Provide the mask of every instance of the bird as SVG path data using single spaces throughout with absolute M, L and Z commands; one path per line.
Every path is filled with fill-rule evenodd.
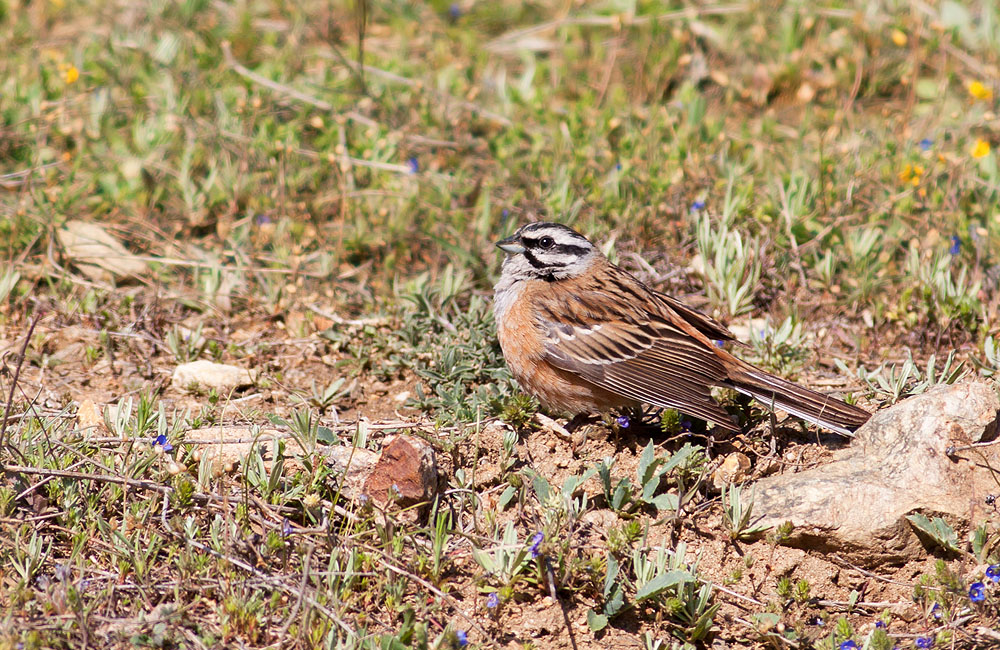
M 728 432 L 740 432 L 730 415 L 711 396 L 712 387 L 728 388 L 750 396 L 771 409 L 781 409 L 798 418 L 847 436 L 866 422 L 871 415 L 863 409 L 780 378 L 733 355 L 721 346 L 736 337 L 723 324 L 674 298 L 653 289 L 613 263 L 590 240 L 568 226 L 550 222 L 532 222 L 494 244 L 506 254 L 494 290 L 493 308 L 501 351 L 516 382 L 549 409 L 575 415 L 614 412 L 648 405 L 673 409 L 705 420 Z

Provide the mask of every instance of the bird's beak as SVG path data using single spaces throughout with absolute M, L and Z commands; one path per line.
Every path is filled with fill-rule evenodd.
M 525 252 L 525 248 L 514 235 L 505 239 L 498 241 L 495 245 L 506 253 L 511 254 L 519 254 Z

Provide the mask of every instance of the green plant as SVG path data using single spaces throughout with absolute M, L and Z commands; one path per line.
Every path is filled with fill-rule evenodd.
M 206 348 L 208 341 L 201 335 L 203 324 L 199 323 L 192 331 L 177 325 L 173 326 L 166 336 L 166 343 L 176 360 L 183 363 L 197 359 Z
M 324 413 L 329 408 L 349 395 L 354 384 L 345 386 L 346 382 L 346 377 L 338 377 L 332 381 L 323 389 L 319 389 L 314 379 L 312 382 L 312 387 L 310 393 L 305 396 L 297 395 L 294 396 L 297 401 L 310 405 L 319 409 L 320 413 Z
M 745 498 L 740 487 L 735 485 L 728 487 L 723 486 L 721 495 L 723 510 L 723 526 L 729 533 L 730 538 L 734 540 L 747 541 L 759 536 L 768 530 L 769 526 L 763 526 L 758 523 L 760 519 L 754 520 L 752 515 L 754 499 L 753 492 L 749 497 Z
M 623 610 L 624 602 L 624 592 L 618 580 L 620 568 L 618 561 L 613 555 L 608 555 L 602 591 L 602 604 L 599 612 L 592 609 L 587 610 L 587 622 L 592 631 L 597 632 L 605 628 L 610 620 Z
M 612 509 L 622 514 L 630 514 L 643 505 L 653 506 L 660 511 L 670 510 L 677 511 L 693 494 L 697 487 L 700 473 L 697 469 L 703 462 L 701 447 L 687 443 L 668 457 L 657 456 L 654 444 L 650 439 L 640 456 L 636 472 L 638 491 L 628 478 L 621 478 L 614 484 L 611 473 L 615 459 L 608 458 L 599 463 L 596 468 L 606 502 Z M 676 492 L 660 492 L 661 483 L 669 475 L 678 487 Z
M 529 559 L 529 550 L 527 546 L 519 543 L 516 530 L 512 522 L 508 522 L 504 529 L 502 534 L 491 549 L 487 550 L 473 548 L 472 557 L 490 576 L 496 579 L 504 586 L 510 586 L 519 578 L 526 567 Z
M 745 188 L 737 192 L 735 188 L 736 175 L 729 177 L 726 190 L 724 215 L 716 227 L 707 213 L 698 214 L 696 225 L 696 238 L 710 300 L 733 317 L 750 311 L 762 275 L 761 242 L 755 238 L 745 236 L 731 227 L 732 219 L 747 199 Z
M 957 533 L 942 517 L 936 517 L 932 520 L 921 514 L 917 513 L 912 515 L 907 515 L 907 520 L 911 522 L 915 528 L 926 535 L 937 545 L 944 550 L 953 553 L 960 553 L 962 549 L 959 545 Z
M 776 328 L 771 328 L 769 323 L 762 329 L 750 327 L 750 343 L 753 354 L 753 361 L 765 368 L 784 375 L 798 370 L 806 359 L 808 351 L 800 320 L 794 314 L 789 316 Z
M 286 428 L 301 450 L 306 454 L 310 454 L 314 452 L 319 444 L 331 444 L 337 441 L 336 435 L 330 428 L 318 425 L 318 420 L 314 420 L 311 412 L 307 409 L 293 409 L 289 420 L 272 414 L 266 415 L 273 425 Z
M 990 334 L 984 339 L 983 346 L 983 360 L 973 355 L 971 359 L 981 375 L 987 377 L 992 377 L 1000 373 L 1000 338 L 995 338 Z
M 944 384 L 952 384 L 967 376 L 970 371 L 962 362 L 956 363 L 954 351 L 950 352 L 939 372 L 937 368 L 936 355 L 929 355 L 924 372 L 919 368 L 908 350 L 908 358 L 901 365 L 883 364 L 871 371 L 862 366 L 858 367 L 856 374 L 859 379 L 865 383 L 874 394 L 886 396 L 890 403 L 895 403 L 906 396 L 922 393 L 934 386 Z M 835 363 L 842 372 L 849 372 L 845 363 L 839 359 L 834 359 Z
M 694 642 L 703 639 L 709 634 L 716 614 L 721 605 L 712 603 L 712 586 L 707 583 L 702 584 L 697 577 L 697 560 L 688 563 L 686 556 L 686 546 L 682 541 L 672 552 L 659 547 L 654 557 L 637 550 L 633 552 L 632 561 L 635 574 L 636 602 L 654 601 L 660 604 L 675 625 L 679 636 L 686 641 Z

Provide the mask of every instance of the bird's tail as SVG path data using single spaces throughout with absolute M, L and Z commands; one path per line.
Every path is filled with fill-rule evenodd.
M 770 408 L 779 408 L 794 416 L 827 429 L 849 436 L 869 419 L 870 415 L 867 411 L 838 399 L 803 387 L 746 364 L 745 368 L 730 374 L 731 387 L 736 390 L 752 397 Z

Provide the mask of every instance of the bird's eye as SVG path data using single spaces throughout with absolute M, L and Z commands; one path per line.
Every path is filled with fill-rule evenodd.
M 538 241 L 538 247 L 544 250 L 550 249 L 555 243 L 553 238 L 548 236 L 542 236 Z

